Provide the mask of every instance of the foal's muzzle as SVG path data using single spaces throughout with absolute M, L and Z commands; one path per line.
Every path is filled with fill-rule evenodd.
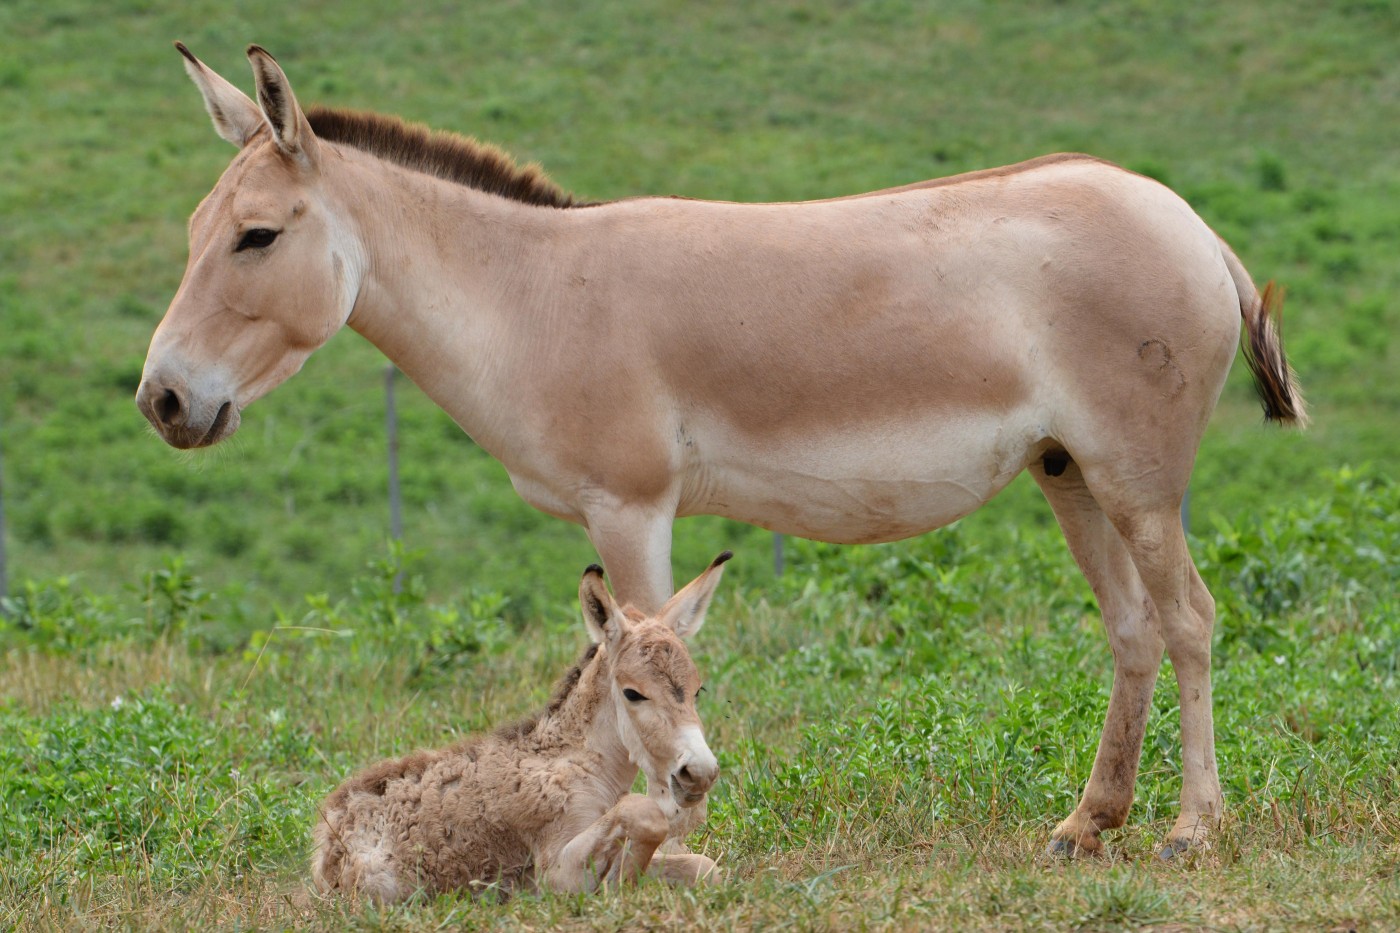
M 677 804 L 683 808 L 694 807 L 703 801 L 706 795 L 716 782 L 719 772 L 718 763 L 711 757 L 709 761 L 691 761 L 683 764 L 670 776 L 670 789 Z

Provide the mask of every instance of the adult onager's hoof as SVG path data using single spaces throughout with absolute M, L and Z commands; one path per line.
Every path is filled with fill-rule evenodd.
M 1168 839 L 1158 851 L 1157 858 L 1164 862 L 1172 862 L 1192 849 L 1198 848 L 1190 839 L 1178 838 L 1176 839 Z
M 1209 837 L 1211 830 L 1219 826 L 1222 806 L 1218 798 L 1212 809 L 1207 809 L 1203 816 L 1187 817 L 1184 813 L 1167 836 L 1156 856 L 1163 862 L 1178 861 L 1188 852 L 1206 850 L 1210 845 Z
M 1072 813 L 1056 827 L 1052 834 L 1052 839 L 1047 849 L 1047 856 L 1061 859 L 1091 857 L 1104 854 L 1104 847 L 1099 835 L 1103 830 L 1121 826 L 1123 821 L 1115 818 L 1109 813 L 1096 810 L 1093 816 L 1086 815 L 1081 808 Z
M 1046 856 L 1051 859 L 1064 860 L 1102 856 L 1104 852 L 1103 844 L 1097 836 L 1086 834 L 1076 838 L 1072 837 L 1052 838 L 1046 850 Z
M 1199 827 L 1183 832 L 1178 830 L 1171 832 L 1157 853 L 1157 858 L 1164 862 L 1178 862 L 1189 853 L 1205 851 L 1210 845 L 1208 835 L 1205 827 Z

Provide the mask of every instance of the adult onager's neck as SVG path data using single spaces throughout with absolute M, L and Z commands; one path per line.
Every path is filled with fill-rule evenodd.
M 349 325 L 377 346 L 488 451 L 510 466 L 516 444 L 513 419 L 494 402 L 513 393 L 533 366 L 546 366 L 566 334 L 550 298 L 560 266 L 559 255 L 566 247 L 566 211 L 523 203 L 410 170 L 346 146 L 336 146 L 337 159 L 328 160 L 326 181 L 349 220 L 364 270 Z

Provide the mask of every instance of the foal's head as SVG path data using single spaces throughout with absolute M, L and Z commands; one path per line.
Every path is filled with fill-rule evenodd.
M 594 565 L 585 572 L 579 590 L 585 622 L 594 641 L 604 646 L 610 678 L 610 698 L 620 738 L 632 761 L 648 776 L 649 794 L 668 816 L 701 802 L 718 777 L 718 764 L 705 740 L 695 703 L 703 685 L 685 643 L 702 626 L 710 600 L 722 574 L 722 564 L 733 555 L 727 551 L 718 556 L 706 571 L 671 598 L 655 616 L 647 617 L 629 608 L 620 610 L 604 585 L 602 569 Z

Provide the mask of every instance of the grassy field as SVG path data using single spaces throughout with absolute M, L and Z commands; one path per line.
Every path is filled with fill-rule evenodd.
M 1269 3 L 945 4 L 425 3 L 186 3 L 11 0 L 0 7 L 0 372 L 0 433 L 11 584 L 0 644 L 0 926 L 218 926 L 628 928 L 679 922 L 712 927 L 1385 929 L 1400 926 L 1400 627 L 1399 347 L 1400 231 L 1400 7 L 1384 1 L 1284 7 Z M 686 520 L 677 533 L 676 574 L 687 579 L 725 546 L 738 552 L 700 646 L 708 730 L 725 772 L 698 845 L 728 868 L 730 882 L 697 895 L 651 887 L 589 899 L 542 898 L 491 908 L 449 898 L 385 912 L 319 901 L 307 895 L 305 861 L 313 803 L 358 764 L 482 728 L 539 704 L 584 640 L 572 594 L 592 553 L 581 530 L 533 512 L 513 495 L 503 471 L 414 389 L 401 392 L 406 551 L 387 549 L 381 356 L 353 333 L 336 337 L 287 385 L 249 410 L 232 444 L 195 457 L 164 449 L 131 404 L 147 342 L 184 269 L 184 221 L 233 154 L 212 130 L 169 42 L 174 38 L 247 88 L 242 45 L 256 40 L 278 56 L 303 100 L 380 110 L 491 139 L 590 199 L 649 193 L 764 200 L 832 196 L 1074 148 L 1112 159 L 1172 184 L 1232 243 L 1254 275 L 1289 287 L 1286 334 L 1316 419 L 1306 435 L 1265 430 L 1239 365 L 1206 438 L 1192 490 L 1193 550 L 1217 598 L 1217 730 L 1229 815 L 1216 846 L 1175 868 L 1152 863 L 1152 847 L 1171 824 L 1180 779 L 1174 687 L 1169 666 L 1157 695 L 1134 815 L 1100 863 L 1043 865 L 1036 856 L 1086 780 L 1112 665 L 1093 604 L 1032 484 L 1022 481 L 958 526 L 899 546 L 841 548 L 791 541 L 787 574 L 773 576 L 767 534 L 714 519 Z M 402 564 L 411 584 L 396 596 L 389 581 Z
M 1070 808 L 1087 772 L 1106 693 L 1106 650 L 1086 592 L 1057 548 L 1053 529 L 1033 526 L 977 540 L 958 529 L 905 548 L 842 551 L 804 544 L 780 585 L 723 594 L 696 646 L 707 690 L 701 711 L 724 772 L 696 845 L 726 867 L 730 881 L 710 891 L 683 894 L 654 885 L 592 898 L 549 897 L 490 907 L 448 898 L 376 913 L 307 894 L 307 833 L 315 802 L 351 770 L 379 757 L 448 741 L 531 710 L 585 642 L 576 613 L 555 612 L 517 627 L 487 604 L 434 606 L 393 592 L 386 572 L 359 579 L 355 597 L 254 637 L 241 652 L 208 652 L 192 631 L 205 610 L 178 584 L 153 597 L 145 623 L 128 626 L 91 601 L 75 600 L 23 619 L 29 629 L 0 662 L 0 725 L 9 740 L 0 750 L 0 921 L 42 926 L 316 926 L 618 929 L 674 923 L 710 927 L 1109 929 L 1162 924 L 1227 929 L 1390 929 L 1400 922 L 1400 652 L 1394 581 L 1400 552 L 1400 485 L 1348 472 L 1325 498 L 1267 509 L 1251 532 L 1224 529 L 1199 541 L 1201 569 L 1223 595 L 1215 671 L 1221 766 L 1230 815 L 1212 848 L 1169 867 L 1152 856 L 1174 816 L 1180 757 L 1172 684 L 1157 692 L 1133 818 L 1100 861 L 1067 865 L 1038 861 L 1051 825 Z

